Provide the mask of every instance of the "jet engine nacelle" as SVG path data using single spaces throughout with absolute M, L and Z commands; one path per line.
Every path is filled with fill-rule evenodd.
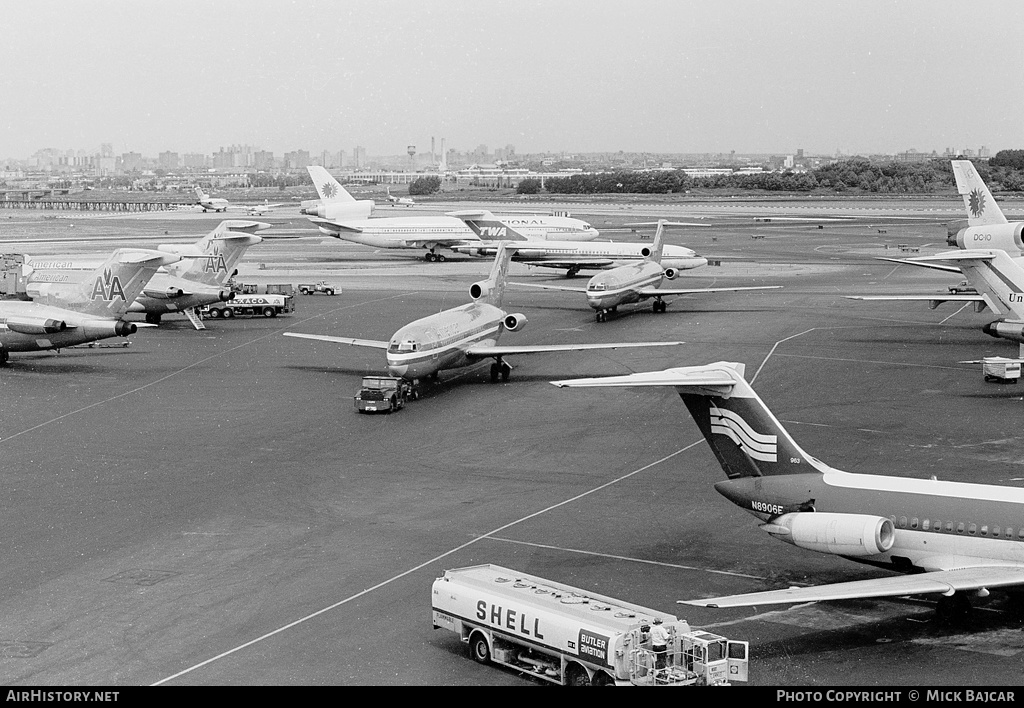
M 527 322 L 527 318 L 521 313 L 512 313 L 506 315 L 503 320 L 504 327 L 507 331 L 514 332 L 523 329 Z
M 664 277 L 669 280 L 673 280 L 677 278 L 679 272 L 677 269 L 669 267 L 664 270 Z
M 171 299 L 181 297 L 185 294 L 181 288 L 169 287 L 164 290 L 155 290 L 148 288 L 144 289 L 143 295 L 156 299 Z
M 996 249 L 1005 251 L 1014 256 L 1024 253 L 1024 222 L 991 225 L 960 228 L 954 233 L 953 226 L 959 226 L 962 222 L 949 225 L 947 244 L 963 249 Z
M 474 300 L 478 300 L 486 296 L 490 292 L 489 281 L 479 281 L 471 285 L 469 291 L 471 296 Z
M 114 330 L 116 336 L 128 336 L 135 333 L 137 331 L 137 327 L 135 323 L 120 320 L 115 323 Z
M 1024 323 L 1014 322 L 1007 322 L 1003 320 L 997 320 L 983 326 L 982 331 L 987 334 L 993 337 L 1011 340 L 1020 343 L 1024 343 Z
M 218 294 L 219 300 L 223 302 L 229 301 L 234 299 L 236 294 L 234 291 L 228 290 L 221 290 Z
M 7 328 L 15 332 L 32 335 L 48 334 L 52 334 L 64 331 L 67 327 L 66 322 L 50 318 L 11 317 L 6 320 Z
M 643 258 L 648 258 L 653 254 L 651 248 L 645 246 L 641 249 L 640 253 Z
M 825 553 L 847 556 L 871 556 L 885 552 L 892 548 L 895 538 L 894 526 L 891 519 L 869 515 L 815 512 L 793 512 L 777 517 L 764 527 L 772 535 L 799 547 Z

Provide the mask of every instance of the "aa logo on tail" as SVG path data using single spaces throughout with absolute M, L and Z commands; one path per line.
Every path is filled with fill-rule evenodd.
M 968 202 L 971 215 L 976 218 L 981 216 L 985 209 L 986 204 L 985 203 L 986 199 L 982 190 L 978 189 L 973 189 L 968 196 Z
M 122 285 L 118 276 L 113 276 L 110 270 L 105 270 L 102 276 L 97 276 L 95 283 L 90 296 L 92 300 L 101 299 L 105 301 L 113 301 L 115 298 L 124 301 L 126 298 Z
M 713 404 L 710 407 L 710 417 L 711 431 L 728 437 L 735 443 L 752 459 L 767 462 L 777 462 L 777 436 L 757 433 L 751 427 L 741 416 L 730 410 L 721 409 Z
M 228 268 L 227 268 L 225 259 L 223 255 L 217 251 L 206 256 L 204 265 L 203 266 L 203 271 L 209 273 L 227 272 Z
M 326 182 L 321 188 L 324 197 L 329 199 L 334 197 L 337 193 L 337 189 L 335 185 L 330 182 Z

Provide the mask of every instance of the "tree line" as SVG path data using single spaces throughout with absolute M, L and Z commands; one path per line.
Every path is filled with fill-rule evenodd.
M 622 171 L 605 173 L 574 175 L 562 178 L 547 178 L 544 184 L 546 191 L 553 194 L 594 194 L 609 193 L 662 194 L 680 193 L 696 190 L 725 190 L 803 193 L 892 194 L 931 194 L 955 191 L 955 183 L 949 159 L 934 159 L 922 162 L 900 162 L 876 163 L 863 158 L 851 158 L 805 172 L 791 171 L 692 177 L 679 170 L 643 172 Z M 1024 191 L 1024 150 L 1003 150 L 987 161 L 974 162 L 978 172 L 993 192 Z M 520 182 L 519 193 L 532 194 L 539 192 L 539 181 L 531 179 Z

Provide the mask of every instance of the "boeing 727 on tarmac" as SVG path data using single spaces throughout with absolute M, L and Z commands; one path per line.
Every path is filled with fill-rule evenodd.
M 743 363 L 718 363 L 612 377 L 555 381 L 556 387 L 675 387 L 728 478 L 714 486 L 720 494 L 758 519 L 762 531 L 792 545 L 907 574 L 812 587 L 802 587 L 682 601 L 686 604 L 721 608 L 861 598 L 931 594 L 940 596 L 940 609 L 963 609 L 969 592 L 984 597 L 992 588 L 1024 586 L 1024 488 L 851 473 L 836 469 L 803 451 L 745 380 Z
M 197 330 L 205 328 L 196 312 L 199 307 L 232 299 L 234 295 L 227 281 L 235 274 L 237 265 L 248 248 L 262 241 L 254 232 L 270 228 L 271 224 L 242 220 L 226 220 L 206 236 L 190 245 L 159 245 L 157 250 L 180 256 L 181 261 L 168 266 L 153 276 L 140 294 L 128 307 L 128 313 L 144 313 L 147 323 L 158 324 L 163 314 L 183 313 Z M 64 282 L 79 282 L 88 275 L 85 265 L 61 258 L 30 258 L 30 271 L 27 277 L 27 283 Z
M 683 342 L 647 342 L 498 346 L 497 341 L 503 331 L 515 332 L 523 329 L 527 321 L 523 314 L 507 312 L 501 307 L 512 250 L 501 244 L 488 279 L 473 284 L 469 290 L 474 302 L 419 319 L 401 328 L 387 342 L 331 336 L 286 332 L 285 336 L 296 337 L 385 350 L 388 371 L 391 375 L 414 381 L 426 377 L 437 378 L 439 371 L 466 367 L 486 359 L 495 359 L 490 370 L 491 381 L 509 380 L 512 368 L 504 358 L 509 355 L 553 352 L 679 345 Z
M 667 280 L 674 280 L 678 275 L 678 269 L 662 266 L 664 229 L 669 226 L 688 226 L 689 224 L 659 220 L 651 249 L 641 248 L 643 260 L 614 268 L 592 277 L 585 288 L 517 282 L 512 284 L 523 286 L 582 293 L 586 296 L 587 303 L 596 311 L 597 322 L 605 321 L 609 313 L 616 312 L 619 305 L 634 303 L 653 298 L 653 309 L 654 313 L 666 311 L 668 303 L 662 299 L 666 296 L 749 290 L 777 289 L 782 286 L 765 286 L 698 288 L 666 288 L 661 286 Z
M 160 266 L 179 261 L 179 256 L 157 251 L 138 249 L 118 249 L 81 283 L 40 283 L 27 285 L 26 294 L 32 301 L 14 300 L 0 300 L 0 366 L 8 362 L 10 352 L 53 350 L 117 336 L 127 336 L 137 331 L 138 325 L 122 319 L 129 306 L 141 292 Z
M 398 197 L 390 194 L 390 187 L 386 187 L 386 197 L 389 203 L 395 206 L 404 206 L 409 207 L 414 205 L 414 200 L 409 197 Z

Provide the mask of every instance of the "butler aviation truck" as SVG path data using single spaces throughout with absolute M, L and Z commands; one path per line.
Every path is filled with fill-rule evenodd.
M 432 586 L 433 627 L 454 631 L 469 646 L 472 657 L 479 662 L 499 664 L 559 685 L 728 685 L 733 681 L 747 681 L 748 643 L 697 630 L 675 616 L 491 564 L 448 570 Z M 668 631 L 668 651 L 659 658 L 651 644 L 651 628 L 658 623 Z

